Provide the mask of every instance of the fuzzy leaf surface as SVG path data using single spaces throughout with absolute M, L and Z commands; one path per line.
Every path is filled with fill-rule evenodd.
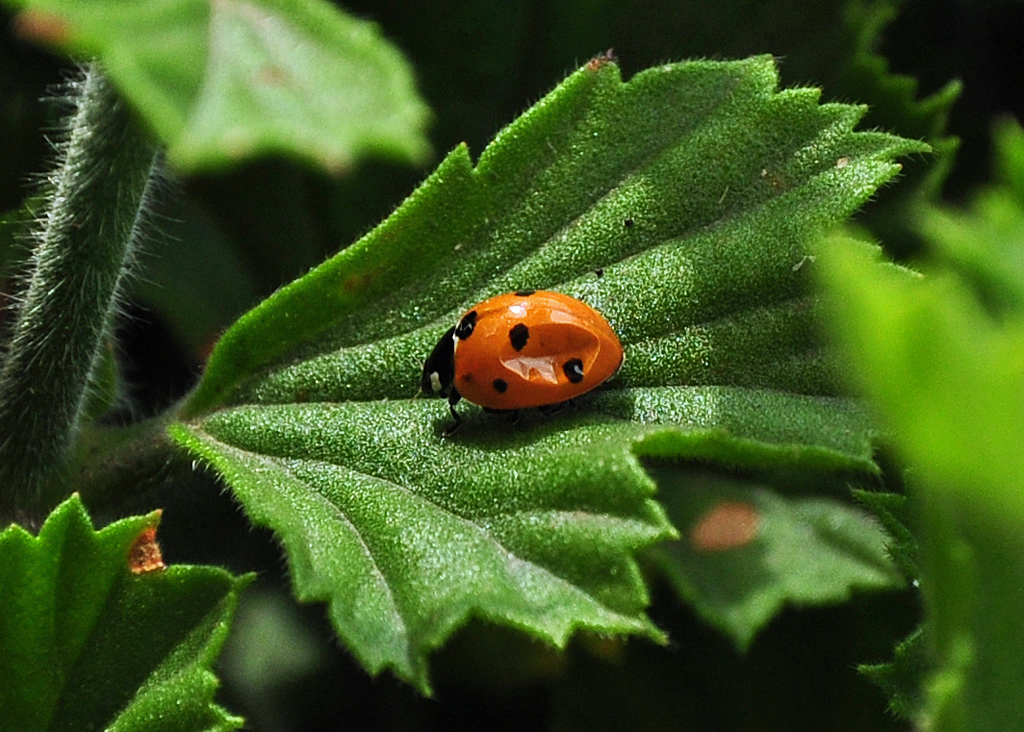
M 815 89 L 778 90 L 773 61 L 762 57 L 736 62 L 692 62 L 655 67 L 624 83 L 616 66 L 602 57 L 587 64 L 501 133 L 474 166 L 465 147 L 457 148 L 392 216 L 358 242 L 245 315 L 220 339 L 197 390 L 183 406 L 172 437 L 223 474 L 253 520 L 277 530 L 287 551 L 299 597 L 328 601 L 338 634 L 372 672 L 388 667 L 427 690 L 425 655 L 471 615 L 511 624 L 559 646 L 575 628 L 658 636 L 642 613 L 648 599 L 632 556 L 636 550 L 674 535 L 636 456 L 694 458 L 720 465 L 872 471 L 870 425 L 855 402 L 837 397 L 835 380 L 814 334 L 815 301 L 808 288 L 809 242 L 842 220 L 898 170 L 893 157 L 922 147 L 884 134 L 852 132 L 862 108 L 819 104 Z M 605 314 L 623 342 L 627 359 L 617 378 L 556 416 L 527 415 L 515 426 L 465 405 L 462 431 L 442 441 L 449 417 L 441 402 L 415 398 L 424 357 L 462 310 L 492 294 L 528 287 L 552 288 L 581 298 Z
M 159 514 L 123 519 L 96 532 L 76 495 L 55 509 L 36 538 L 15 524 L 0 533 L 0 689 L 0 731 L 109 729 L 114 730 L 231 730 L 243 723 L 212 702 L 218 683 L 211 668 L 225 638 L 242 580 L 214 568 L 175 566 L 162 570 L 134 573 L 129 569 L 129 550 L 142 531 L 156 527 Z
M 429 152 L 423 131 L 429 112 L 415 91 L 411 69 L 396 48 L 381 37 L 377 27 L 315 0 L 173 0 L 156 3 L 107 0 L 7 0 L 22 12 L 17 21 L 20 33 L 71 53 L 97 56 L 118 87 L 168 146 L 168 159 L 180 169 L 212 168 L 267 152 L 286 152 L 333 171 L 349 168 L 361 155 L 376 154 L 421 162 Z

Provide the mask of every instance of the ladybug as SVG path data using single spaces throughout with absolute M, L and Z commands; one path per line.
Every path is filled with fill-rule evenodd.
M 446 396 L 454 422 L 444 433 L 451 435 L 462 422 L 454 407 L 463 398 L 490 411 L 508 411 L 516 415 L 519 409 L 556 405 L 588 392 L 614 375 L 623 364 L 624 352 L 616 334 L 602 315 L 584 303 L 567 295 L 548 291 L 523 290 L 497 296 L 478 304 L 462 315 L 457 324 L 446 332 L 425 361 L 421 384 L 423 392 Z

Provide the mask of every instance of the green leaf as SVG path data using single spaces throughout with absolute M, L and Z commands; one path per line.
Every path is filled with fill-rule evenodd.
M 773 61 L 762 57 L 735 63 L 694 62 L 654 67 L 623 84 L 616 66 L 603 57 L 590 62 L 504 131 L 473 166 L 465 147 L 457 148 L 395 214 L 360 241 L 246 314 L 218 343 L 200 386 L 184 404 L 171 436 L 222 474 L 255 522 L 274 528 L 287 550 L 298 596 L 328 601 L 339 636 L 372 673 L 388 666 L 427 690 L 425 655 L 471 615 L 509 624 L 560 646 L 577 626 L 605 633 L 657 633 L 641 612 L 648 601 L 632 553 L 673 533 L 635 456 L 686 457 L 732 467 L 873 471 L 870 422 L 851 400 L 836 397 L 835 379 L 814 333 L 815 300 L 808 294 L 809 242 L 843 219 L 898 170 L 891 157 L 923 147 L 882 134 L 852 132 L 862 108 L 819 104 L 815 89 L 779 91 Z M 467 406 L 461 433 L 442 441 L 448 410 L 435 400 L 415 400 L 423 359 L 461 310 L 489 295 L 524 287 L 550 287 L 582 298 L 605 314 L 625 344 L 626 366 L 608 386 L 554 417 L 525 416 L 516 427 Z
M 872 512 L 879 520 L 891 538 L 887 548 L 888 552 L 905 576 L 916 581 L 920 576 L 920 549 L 917 538 L 910 528 L 910 510 L 906 496 L 900 494 L 862 490 L 854 490 L 854 497 Z
M 948 172 L 959 144 L 958 139 L 947 135 L 948 118 L 961 90 L 961 83 L 955 79 L 927 97 L 919 98 L 919 83 L 915 77 L 890 71 L 888 60 L 879 51 L 885 29 L 896 17 L 905 0 L 850 0 L 844 4 L 844 24 L 846 33 L 853 39 L 853 51 L 839 72 L 836 92 L 867 101 L 871 105 L 870 122 L 908 137 L 926 139 L 934 148 L 936 155 L 928 157 L 925 168 L 913 185 L 900 187 L 915 194 L 937 195 L 939 186 Z
M 801 371 L 787 390 L 809 394 L 834 391 L 812 337 L 813 323 L 807 291 L 808 245 L 823 228 L 839 223 L 899 170 L 894 156 L 927 149 L 922 144 L 877 133 L 853 133 L 863 108 L 819 103 L 816 89 L 778 90 L 773 60 L 760 57 L 738 62 L 689 62 L 650 69 L 624 84 L 615 65 L 598 59 L 580 70 L 498 136 L 473 168 L 467 149 L 459 146 L 395 213 L 363 239 L 260 304 L 227 332 L 214 351 L 201 384 L 182 410 L 189 417 L 226 403 L 405 398 L 415 393 L 423 357 L 460 311 L 491 294 L 529 286 L 558 286 L 597 307 L 617 329 L 627 349 L 625 383 L 721 383 L 722 374 L 711 371 L 716 347 L 735 333 L 747 344 L 745 384 L 775 386 L 781 372 Z M 632 349 L 649 349 L 669 344 L 673 362 L 661 373 L 650 368 L 648 357 L 634 370 Z
M 1024 382 L 1018 369 L 1024 350 L 1024 323 L 1018 315 L 1002 323 L 994 321 L 962 281 L 947 274 L 913 282 L 879 267 L 859 248 L 852 247 L 831 253 L 826 283 L 836 292 L 835 316 L 845 324 L 840 336 L 848 348 L 861 385 L 876 399 L 899 438 L 902 450 L 913 463 L 921 483 L 941 485 L 954 495 L 970 486 L 980 491 L 974 499 L 1015 514 L 1024 504 L 1024 500 L 1007 487 L 1024 478 L 1024 465 L 1015 453 L 1016 437 L 1024 437 L 1024 423 L 1019 421 L 1016 408 L 1018 392 L 1024 393 Z M 954 439 L 958 445 L 977 445 L 979 449 L 957 449 L 953 456 L 948 451 Z
M 953 267 L 975 290 L 985 305 L 999 311 L 1024 312 L 1024 249 L 1019 245 L 1024 237 L 1024 145 L 1024 131 L 1016 122 L 1004 120 L 995 127 L 994 136 L 996 141 L 995 160 L 999 185 L 988 187 L 977 193 L 966 210 L 924 205 L 918 207 L 914 222 L 920 233 L 928 240 L 936 255 L 946 264 Z
M 344 170 L 365 154 L 379 154 L 419 162 L 430 152 L 422 130 L 429 114 L 414 89 L 411 71 L 399 52 L 381 37 L 376 27 L 316 0 L 176 0 L 158 3 L 105 0 L 7 0 L 22 11 L 18 24 L 23 33 L 72 53 L 97 56 L 116 84 L 167 145 L 169 161 L 179 169 L 211 168 L 269 152 L 286 152 L 332 171 Z
M 371 673 L 388 666 L 429 692 L 425 654 L 439 645 L 471 615 L 529 630 L 547 643 L 561 647 L 578 626 L 604 633 L 642 633 L 656 639 L 661 636 L 642 614 L 648 596 L 630 552 L 673 534 L 658 504 L 649 499 L 654 487 L 621 441 L 621 431 L 599 422 L 570 434 L 547 426 L 545 439 L 521 438 L 488 457 L 485 439 L 462 445 L 440 442 L 420 403 L 380 403 L 370 411 L 358 404 L 323 404 L 240 407 L 216 413 L 196 428 L 178 427 L 172 435 L 216 467 L 229 483 L 255 523 L 273 527 L 285 542 L 299 599 L 327 601 L 338 634 Z M 508 484 L 509 459 L 516 462 L 516 483 Z
M 725 632 L 741 651 L 748 648 L 756 633 L 785 605 L 823 605 L 847 600 L 853 589 L 892 589 L 904 584 L 886 554 L 886 536 L 866 513 L 832 499 L 812 497 L 784 497 L 758 482 L 712 474 L 705 471 L 659 469 L 658 482 L 670 518 L 684 536 L 654 549 L 651 554 L 674 587 L 705 619 Z
M 0 710 L 0 730 L 23 732 L 60 729 L 163 730 L 231 730 L 243 722 L 212 703 L 217 681 L 210 669 L 226 635 L 242 581 L 219 569 L 181 566 L 135 572 L 129 569 L 129 552 L 141 534 L 156 527 L 160 514 L 123 519 L 95 532 L 76 494 L 53 511 L 36 538 L 14 524 L 0 534 Z
M 881 238 L 885 250 L 906 256 L 921 249 L 921 241 L 912 224 L 913 217 L 907 215 L 908 207 L 939 198 L 942 186 L 954 163 L 961 140 L 948 133 L 948 122 L 953 106 L 959 98 L 962 86 L 959 80 L 954 79 L 926 97 L 920 98 L 918 78 L 891 71 L 888 59 L 879 52 L 886 28 L 896 17 L 905 0 L 850 0 L 844 4 L 844 28 L 852 40 L 852 53 L 844 59 L 834 83 L 827 86 L 830 92 L 838 97 L 861 100 L 871 107 L 865 123 L 908 137 L 927 141 L 934 154 L 910 159 L 898 191 L 873 205 L 857 221 Z
M 924 691 L 925 681 L 934 669 L 923 628 L 918 628 L 895 648 L 893 661 L 887 663 L 865 664 L 858 667 L 858 671 L 863 674 L 882 689 L 888 695 L 890 711 L 906 720 L 911 721 L 920 716 L 924 706 Z
M 961 227 L 934 237 L 943 258 L 924 263 L 930 277 L 910 279 L 878 264 L 859 246 L 831 246 L 822 271 L 833 302 L 833 331 L 845 350 L 854 375 L 890 428 L 900 452 L 911 465 L 912 495 L 921 535 L 922 586 L 926 602 L 928 639 L 935 651 L 938 666 L 929 683 L 924 722 L 942 730 L 1014 729 L 1024 727 L 1024 684 L 1018 668 L 1024 652 L 1024 637 L 1019 631 L 1020 586 L 1024 570 L 1024 464 L 1020 448 L 1024 441 L 1024 423 L 1019 406 L 1024 400 L 1024 315 L 1020 308 L 1021 241 L 993 234 L 1022 226 L 1024 207 L 1012 184 L 989 192 L 1000 204 L 990 208 L 983 205 L 964 217 L 974 228 Z M 1008 153 L 1020 147 L 1018 131 L 1003 143 Z M 1007 164 L 1017 181 L 1024 175 L 1024 164 Z
M 881 689 L 888 696 L 890 712 L 910 722 L 917 718 L 924 712 L 924 690 L 926 681 L 935 670 L 934 659 L 922 625 L 897 645 L 891 661 L 857 666 L 858 670 Z M 911 503 L 905 495 L 886 492 L 854 490 L 855 498 L 874 513 L 890 536 L 886 549 L 900 571 L 918 585 L 921 575 L 921 551 L 918 535 L 910 528 L 913 524 L 913 513 Z

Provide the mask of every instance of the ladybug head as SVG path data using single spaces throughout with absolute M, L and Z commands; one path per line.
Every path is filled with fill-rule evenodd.
M 445 395 L 452 386 L 454 379 L 454 353 L 455 327 L 448 330 L 441 338 L 424 363 L 421 385 L 422 391 L 427 394 L 440 394 Z

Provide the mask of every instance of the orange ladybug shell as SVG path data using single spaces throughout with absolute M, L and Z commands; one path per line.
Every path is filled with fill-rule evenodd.
M 615 374 L 623 362 L 623 350 L 616 334 L 602 315 L 584 303 L 564 294 L 546 291 L 521 291 L 501 295 L 482 302 L 462 316 L 454 341 L 454 386 L 462 397 L 481 406 L 493 409 L 510 410 L 556 404 L 588 392 Z M 464 327 L 471 320 L 471 328 Z

